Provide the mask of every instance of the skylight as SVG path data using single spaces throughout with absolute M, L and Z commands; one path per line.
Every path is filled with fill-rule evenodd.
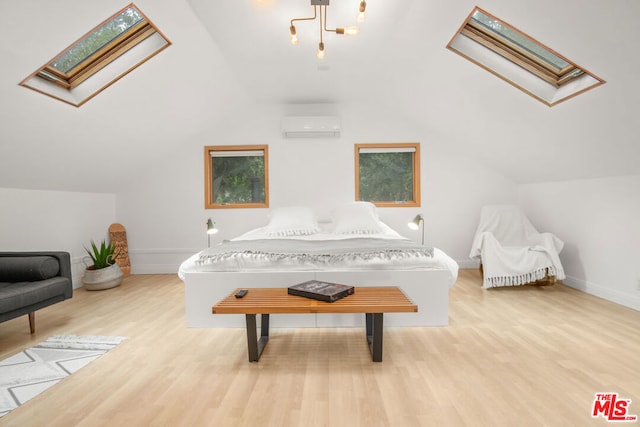
M 62 73 L 67 74 L 81 63 L 85 61 L 102 49 L 109 43 L 121 36 L 121 35 L 145 19 L 134 7 L 130 7 L 109 21 L 87 37 L 71 48 L 63 55 L 59 58 L 51 62 L 49 65 Z
M 131 4 L 106 20 L 55 57 L 20 83 L 22 85 L 75 106 L 79 106 L 153 56 L 171 44 L 136 6 Z
M 603 80 L 592 74 L 505 22 L 476 7 L 469 16 L 447 46 L 447 48 L 459 54 L 546 104 L 552 106 L 604 83 Z

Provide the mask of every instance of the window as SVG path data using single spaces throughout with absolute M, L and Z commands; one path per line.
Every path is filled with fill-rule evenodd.
M 420 181 L 419 164 L 420 156 L 420 143 L 393 143 L 389 144 L 355 144 L 355 170 L 356 200 L 373 202 L 377 206 L 383 207 L 400 206 L 411 207 L 420 206 Z
M 131 4 L 102 23 L 21 82 L 21 85 L 75 106 L 79 106 L 135 68 L 171 44 L 135 5 Z
M 226 208 L 268 208 L 268 145 L 251 145 L 249 146 L 206 146 L 204 151 L 205 159 L 205 209 Z
M 502 21 L 479 8 L 475 8 L 447 46 L 451 50 L 459 54 L 548 105 L 552 106 L 594 87 L 601 85 L 605 82 L 533 39 L 514 27 Z

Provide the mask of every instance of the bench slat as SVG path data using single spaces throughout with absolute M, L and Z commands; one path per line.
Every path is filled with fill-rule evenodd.
M 356 287 L 354 294 L 331 303 L 287 294 L 287 288 L 250 288 L 246 296 L 242 298 L 235 298 L 235 294 L 239 289 L 213 306 L 212 314 L 255 314 L 278 313 L 284 314 L 305 313 L 376 313 L 399 312 L 417 312 L 418 308 L 398 287 Z

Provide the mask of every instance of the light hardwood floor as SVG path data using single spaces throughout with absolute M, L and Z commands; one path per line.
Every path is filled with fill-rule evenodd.
M 77 289 L 72 299 L 36 313 L 36 334 L 30 337 L 27 316 L 0 324 L 0 359 L 58 334 L 127 336 L 125 343 L 1 419 L 0 425 L 31 426 L 368 426 L 584 426 L 608 424 L 603 418 L 590 418 L 596 392 L 618 392 L 621 398 L 632 399 L 629 413 L 640 415 L 640 313 L 557 284 L 545 287 L 523 287 L 482 290 L 478 270 L 461 270 L 459 280 L 450 292 L 450 326 L 426 328 L 386 328 L 384 339 L 384 362 L 372 363 L 362 329 L 275 329 L 259 363 L 248 363 L 244 329 L 189 329 L 185 327 L 183 283 L 174 275 L 141 275 L 128 277 L 120 288 L 95 293 Z

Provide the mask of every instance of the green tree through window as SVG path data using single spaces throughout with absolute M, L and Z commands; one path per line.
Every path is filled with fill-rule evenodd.
M 411 144 L 362 144 L 356 145 L 356 200 L 372 202 L 379 206 L 419 206 L 419 144 L 409 143 Z
M 93 55 L 113 40 L 145 18 L 134 8 L 130 7 L 94 32 L 68 51 L 62 56 L 50 65 L 65 74 Z
M 220 204 L 239 203 L 264 203 L 265 198 L 264 177 L 264 156 L 224 157 L 212 157 L 213 179 L 213 189 L 214 203 Z
M 412 171 L 413 153 L 360 153 L 360 200 L 369 201 L 385 201 L 390 202 L 411 200 L 413 195 L 413 175 Z
M 264 144 L 254 146 L 211 146 L 205 147 L 205 208 L 235 208 L 268 207 L 268 147 Z

